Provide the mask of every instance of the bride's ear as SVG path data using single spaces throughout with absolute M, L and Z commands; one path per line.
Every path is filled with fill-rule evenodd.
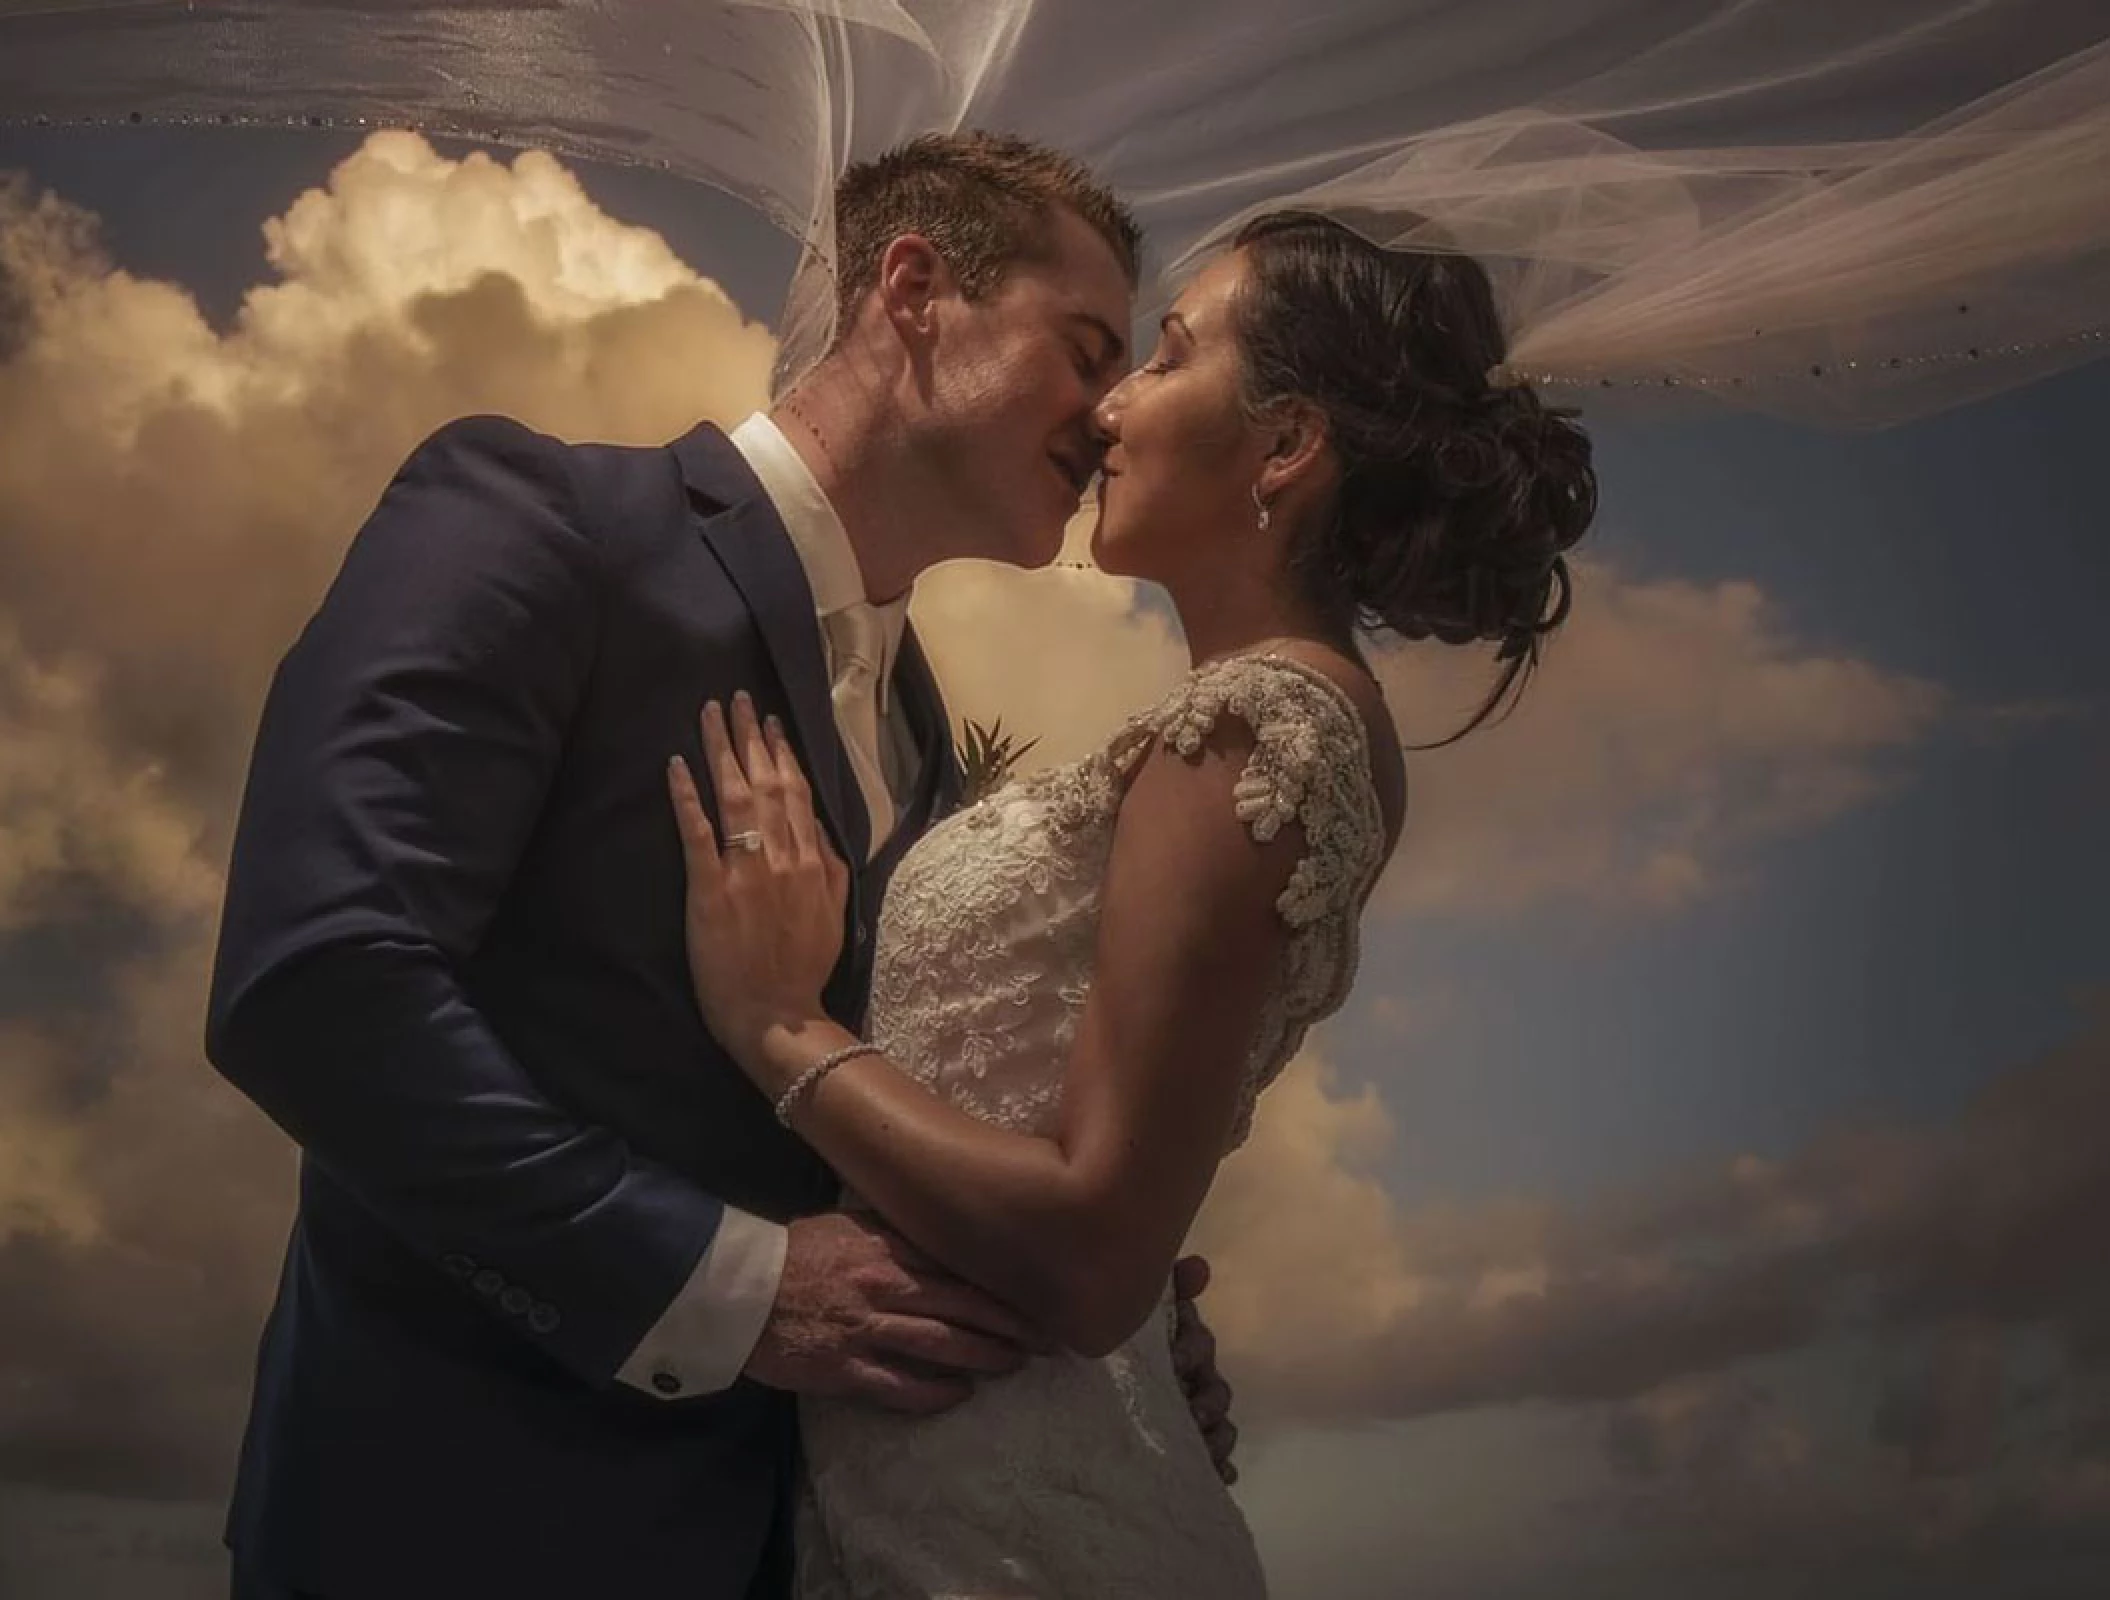
M 1327 421 L 1323 411 L 1309 400 L 1292 397 L 1279 400 L 1269 407 L 1261 429 L 1268 448 L 1256 485 L 1260 498 L 1271 503 L 1285 493 L 1306 492 L 1324 479 L 1330 459 Z

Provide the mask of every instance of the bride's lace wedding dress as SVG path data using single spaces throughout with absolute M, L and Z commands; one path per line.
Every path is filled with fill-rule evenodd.
M 1340 1006 L 1356 969 L 1356 918 L 1385 848 L 1362 717 L 1341 688 L 1319 672 L 1281 656 L 1247 655 L 1205 665 L 1089 759 L 1015 782 L 931 829 L 898 868 L 879 925 L 869 1033 L 897 1066 L 984 1121 L 1026 1131 L 1053 1132 L 1073 1036 L 1092 981 L 1102 880 L 1125 784 L 1155 742 L 1191 755 L 1221 716 L 1242 718 L 1257 742 L 1234 796 L 1238 814 L 1263 842 L 1294 821 L 1306 846 L 1278 908 L 1292 935 L 1251 1050 L 1233 1144 L 1243 1141 L 1256 1097 L 1294 1052 L 1309 1024 Z M 842 1402 L 802 1401 L 808 1484 L 798 1529 L 800 1600 L 1258 1600 L 1265 1587 L 1248 1529 L 1212 1466 L 1171 1364 L 1167 1310 L 1107 1358 L 1041 1357 L 938 1418 L 912 1419 Z

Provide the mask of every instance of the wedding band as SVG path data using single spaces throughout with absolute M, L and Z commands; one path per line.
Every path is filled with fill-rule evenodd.
M 764 846 L 764 836 L 759 830 L 748 830 L 728 835 L 725 840 L 726 847 L 751 853 L 760 852 Z

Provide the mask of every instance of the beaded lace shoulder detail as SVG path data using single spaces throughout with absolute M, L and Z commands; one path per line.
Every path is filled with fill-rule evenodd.
M 1154 744 L 1191 757 L 1227 712 L 1245 722 L 1255 735 L 1255 748 L 1233 791 L 1235 810 L 1257 842 L 1269 842 L 1291 821 L 1303 827 L 1308 847 L 1277 907 L 1292 928 L 1303 928 L 1331 913 L 1357 909 L 1383 854 L 1384 832 L 1363 718 L 1346 691 L 1321 671 L 1280 655 L 1233 657 L 1198 670 L 1156 707 L 1130 721 L 1109 745 L 1107 755 L 1121 775 L 1131 775 Z
M 1244 1142 L 1256 1098 L 1292 1056 L 1309 1026 L 1337 1009 L 1347 996 L 1359 962 L 1358 924 L 1362 904 L 1385 857 L 1385 832 L 1363 716 L 1345 690 L 1325 673 L 1283 655 L 1235 656 L 1197 670 L 1163 701 L 1125 726 L 1105 751 L 1111 766 L 1126 779 L 1154 746 L 1192 757 L 1225 714 L 1237 717 L 1252 730 L 1256 745 L 1233 791 L 1234 808 L 1257 842 L 1267 842 L 1292 822 L 1302 829 L 1306 848 L 1276 906 L 1292 934 L 1281 982 L 1249 1061 L 1247 1088 L 1234 1134 L 1234 1144 Z

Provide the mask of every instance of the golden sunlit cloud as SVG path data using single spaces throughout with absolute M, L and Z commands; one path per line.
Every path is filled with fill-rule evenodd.
M 1088 504 L 1071 523 L 1059 565 L 1035 573 L 981 561 L 943 563 L 918 582 L 911 612 L 954 717 L 989 726 L 1001 721 L 1006 731 L 1038 743 L 1020 763 L 1022 772 L 1083 758 L 1101 746 L 1123 722 L 1170 690 L 1189 666 L 1187 649 L 1168 608 L 1151 600 L 1139 584 L 1074 567 L 1086 554 L 1094 512 Z
M 1323 1066 L 1300 1061 L 1265 1096 L 1250 1144 L 1226 1164 L 1196 1234 L 1219 1266 L 1210 1306 L 1257 1412 L 1284 1421 L 1397 1419 L 1527 1398 L 1589 1402 L 1643 1394 L 1751 1359 L 1800 1349 L 1860 1325 L 1900 1335 L 1965 1319 L 1976 1331 L 1950 1340 L 1927 1395 L 1892 1409 L 1888 1440 L 1915 1460 L 1963 1472 L 1987 1458 L 1988 1363 L 2004 1363 L 2007 1340 L 2024 1328 L 2052 1337 L 2075 1380 L 2102 1388 L 2110 1420 L 2110 1290 L 2089 1263 L 2110 1211 L 2110 1176 L 2096 1133 L 2110 1116 L 2110 1011 L 2063 1047 L 1994 1078 L 1953 1125 L 1853 1129 L 1825 1134 L 1778 1160 L 1750 1156 L 1559 1206 L 1528 1199 L 1406 1212 L 1370 1174 L 1392 1145 L 1391 1119 L 1373 1087 L 1343 1095 Z M 1641 1420 L 1670 1429 L 1686 1391 L 1671 1388 Z
M 30 660 L 6 618 L 0 618 L 0 867 L 0 934 L 82 914 L 127 913 L 159 923 L 210 914 L 218 907 L 221 877 L 197 850 L 204 823 L 165 795 L 156 763 L 103 739 L 94 723 L 95 697 L 86 671 L 41 666 Z M 84 904 L 80 892 L 90 884 L 100 892 Z
M 1827 1416 L 1742 1375 L 1718 1374 L 1681 1378 L 1605 1410 L 1599 1443 L 1615 1483 L 1574 1508 L 1585 1516 L 1616 1519 L 1647 1535 L 1652 1546 L 1705 1572 L 1774 1564 L 1789 1550 L 1804 1570 L 1880 1563 L 1886 1571 L 1919 1564 L 2013 1575 L 2031 1571 L 2050 1552 L 2101 1554 L 2110 1502 L 2110 1455 L 2078 1429 L 2074 1449 L 2011 1449 L 1999 1435 L 2010 1404 L 2000 1395 L 2009 1355 L 2004 1338 L 1968 1324 L 1941 1329 L 1933 1338 L 1935 1377 L 1908 1395 L 1919 1441 L 1964 1445 L 1971 1462 L 1929 1470 L 1925 1460 L 1895 1447 L 1892 1401 L 1878 1411 L 1871 1453 L 1846 1452 L 1837 1415 Z M 2086 1416 L 2087 1398 L 2071 1392 L 2064 1397 Z M 2098 1419 L 2106 1391 L 2094 1383 Z
M 1595 561 L 1577 563 L 1575 607 L 1512 716 L 1443 750 L 1411 758 L 1408 834 L 1384 890 L 1385 907 L 1402 912 L 1504 917 L 1538 901 L 1565 900 L 1618 909 L 1673 911 L 1735 880 L 1755 844 L 1818 825 L 1879 794 L 1946 707 L 1939 687 L 1865 662 L 1801 646 L 1755 584 L 1635 580 Z M 1385 653 L 1382 671 L 1395 710 L 1417 741 L 1438 738 L 1460 726 L 1492 680 L 1486 656 L 1424 645 Z
M 0 595 L 31 662 L 61 657 L 89 662 L 112 730 L 165 762 L 171 784 L 208 802 L 222 824 L 270 669 L 321 595 L 352 533 L 398 464 L 423 435 L 462 413 L 501 410 L 561 436 L 658 443 L 706 417 L 733 422 L 763 399 L 774 342 L 715 286 L 677 262 L 656 235 L 609 220 L 548 156 L 442 158 L 414 134 L 377 134 L 266 230 L 279 281 L 252 290 L 227 330 L 213 329 L 181 288 L 132 277 L 99 254 L 90 220 L 55 200 L 0 186 L 0 275 L 17 325 L 0 346 Z
M 38 1236 L 69 1247 L 92 1244 L 100 1231 L 100 1216 L 88 1173 L 85 1128 L 67 1112 L 57 1088 L 59 1074 L 46 1041 L 27 1028 L 0 1028 L 0 1059 L 7 1067 L 0 1075 L 0 1251 L 16 1236 Z

